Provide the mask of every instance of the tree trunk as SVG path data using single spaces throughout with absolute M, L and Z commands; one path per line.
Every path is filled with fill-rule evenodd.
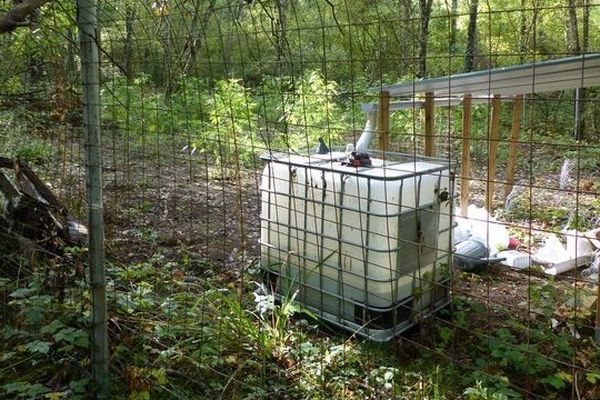
M 580 54 L 581 50 L 579 43 L 579 39 L 577 15 L 577 5 L 576 0 L 567 0 L 568 11 L 567 32 L 567 50 L 569 54 L 574 55 Z M 575 89 L 574 98 L 574 116 L 573 137 L 578 141 L 581 137 L 581 132 L 580 130 L 581 126 L 580 89 Z
M 126 78 L 129 84 L 133 78 L 133 54 L 134 50 L 133 43 L 133 21 L 135 18 L 135 10 L 131 4 L 127 3 L 125 14 L 126 21 L 125 22 L 126 34 L 124 47 L 125 65 L 125 70 Z
M 458 4 L 458 0 L 452 0 L 451 5 L 450 14 L 450 30 L 449 51 L 452 56 L 456 54 L 457 50 L 456 35 L 457 37 L 457 22 Z
M 587 122 L 587 118 L 590 114 L 587 112 L 593 104 L 588 104 L 587 97 L 587 92 L 585 88 L 581 88 L 578 92 L 578 100 L 580 103 L 580 111 L 578 131 L 580 137 L 583 138 L 589 139 Z M 589 51 L 589 28 L 590 6 L 590 0 L 583 0 L 582 32 L 581 43 L 581 50 L 584 55 Z
M 287 41 L 287 0 L 278 0 L 277 3 L 278 18 L 276 32 L 277 59 L 278 65 L 282 70 L 281 72 L 283 73 L 282 63 L 285 58 L 286 53 Z
M 415 29 L 414 29 L 412 0 L 400 0 L 399 5 L 401 23 L 399 27 L 400 31 L 399 44 L 400 42 L 400 49 L 402 60 L 401 67 L 399 71 L 401 77 L 407 70 L 411 68 L 412 62 L 412 56 L 414 55 L 413 46 L 414 41 L 413 41 Z
M 519 36 L 519 60 L 522 65 L 525 61 L 525 54 L 527 50 L 527 23 L 526 4 L 526 0 L 521 0 L 521 8 Z
M 187 74 L 195 69 L 202 42 L 201 38 L 206 36 L 206 28 L 210 19 L 215 11 L 215 6 L 216 0 L 210 0 L 204 12 L 202 14 L 200 8 L 203 3 L 203 0 L 196 0 L 194 4 L 193 17 L 189 27 L 186 42 L 179 59 L 186 60 L 182 69 L 182 74 L 186 75 Z
M 469 21 L 467 35 L 467 45 L 465 53 L 464 71 L 469 72 L 473 70 L 474 62 L 474 58 L 476 49 L 477 35 L 476 36 L 477 30 L 478 4 L 478 0 L 471 0 L 470 4 L 469 13 Z
M 568 11 L 567 34 L 567 50 L 570 54 L 575 55 L 580 53 L 579 36 L 578 32 L 577 17 L 576 6 L 577 8 L 576 0 L 568 0 Z
M 429 24 L 431 13 L 433 0 L 419 0 L 420 8 L 420 26 L 419 49 L 419 63 L 417 75 L 420 78 L 424 78 L 426 74 L 427 68 L 426 69 L 427 63 L 427 45 L 429 33 Z

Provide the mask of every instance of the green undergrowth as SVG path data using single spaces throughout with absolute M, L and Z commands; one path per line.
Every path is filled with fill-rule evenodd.
M 597 398 L 600 379 L 600 352 L 594 342 L 592 303 L 596 295 L 592 289 L 584 285 L 569 287 L 550 279 L 542 284 L 533 282 L 520 288 L 524 291 L 519 296 L 519 288 L 513 287 L 510 295 L 503 295 L 499 293 L 506 284 L 496 270 L 480 275 L 461 273 L 456 278 L 477 286 L 484 294 L 489 289 L 488 299 L 494 298 L 493 302 L 486 304 L 477 301 L 477 292 L 472 296 L 455 297 L 453 317 L 448 325 L 439 324 L 439 351 L 452 357 L 462 360 L 462 365 L 471 370 L 468 380 L 479 382 L 470 390 L 476 390 L 479 383 L 502 398 L 518 399 L 533 395 L 548 399 L 570 398 L 572 390 L 578 390 L 584 398 Z
M 158 253 L 143 261 L 125 265 L 108 264 L 109 325 L 112 398 L 129 399 L 192 399 L 219 398 L 264 399 L 343 398 L 347 399 L 380 398 L 432 399 L 457 398 L 458 387 L 451 383 L 451 372 L 434 359 L 399 362 L 391 345 L 375 345 L 344 334 L 323 333 L 321 326 L 293 300 L 293 294 L 281 304 L 274 302 L 272 296 L 254 294 L 258 281 L 224 280 L 207 264 L 193 262 L 188 255 L 178 259 Z M 66 261 L 51 268 L 41 268 L 19 279 L 3 278 L 0 285 L 3 324 L 0 348 L 0 397 L 23 399 L 82 399 L 90 396 L 90 296 L 87 282 L 82 273 L 86 251 L 74 248 L 67 253 Z
M 368 399 L 522 399 L 521 387 L 550 398 L 560 398 L 572 385 L 572 373 L 565 366 L 572 358 L 574 349 L 585 349 L 590 366 L 598 365 L 599 357 L 584 339 L 577 341 L 565 330 L 555 332 L 548 328 L 548 320 L 553 314 L 552 307 L 559 294 L 548 285 L 531 294 L 545 317 L 527 324 L 516 315 L 505 320 L 489 314 L 485 306 L 467 299 L 458 299 L 453 315 L 444 317 L 448 324 L 427 324 L 398 343 L 375 344 L 345 332 L 333 331 L 320 324 L 295 301 L 295 294 L 291 293 L 279 304 L 268 294 L 258 291 L 261 273 L 248 264 L 246 272 L 227 272 L 176 249 L 170 253 L 157 252 L 143 260 L 127 263 L 107 263 L 110 351 L 111 398 L 124 399 Z M 33 399 L 82 399 L 90 396 L 90 295 L 84 274 L 86 249 L 70 248 L 63 261 L 16 278 L 7 277 L 0 280 L 0 299 L 2 320 L 0 354 L 0 398 Z M 579 389 L 587 391 L 600 375 L 593 370 L 578 375 Z

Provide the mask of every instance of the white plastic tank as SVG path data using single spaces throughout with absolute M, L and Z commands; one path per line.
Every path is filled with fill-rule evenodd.
M 323 155 L 304 156 L 287 154 L 271 156 L 263 171 L 261 189 L 261 264 L 267 272 L 269 285 L 280 296 L 290 295 L 298 289 L 301 304 L 330 322 L 354 330 L 375 340 L 387 340 L 409 327 L 419 318 L 448 303 L 447 286 L 451 253 L 451 203 L 453 195 L 453 178 L 447 161 L 386 154 L 386 161 L 374 158 L 370 167 L 347 166 L 347 153 L 332 153 Z

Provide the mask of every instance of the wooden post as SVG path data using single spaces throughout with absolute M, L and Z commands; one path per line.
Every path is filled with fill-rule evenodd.
M 462 137 L 461 177 L 461 181 L 460 185 L 461 191 L 460 205 L 461 209 L 461 215 L 466 218 L 467 215 L 467 210 L 469 203 L 469 198 L 470 190 L 469 186 L 470 182 L 470 142 L 472 122 L 472 96 L 469 94 L 465 94 L 463 101 L 463 114 Z
M 390 147 L 390 95 L 389 91 L 381 91 L 379 99 L 378 124 L 378 129 L 379 149 L 383 151 L 384 153 L 389 151 Z
M 434 140 L 433 127 L 434 117 L 433 113 L 434 108 L 433 101 L 434 100 L 432 92 L 427 92 L 425 96 L 425 103 L 424 107 L 425 111 L 425 156 L 434 156 Z
M 497 150 L 499 142 L 499 128 L 501 105 L 501 95 L 494 95 L 492 102 L 492 114 L 490 132 L 488 144 L 488 166 L 486 188 L 486 199 L 485 208 L 490 214 L 492 210 L 492 204 L 494 196 L 497 155 Z
M 509 143 L 509 150 L 507 164 L 507 171 L 505 189 L 505 197 L 509 195 L 512 189 L 514 181 L 514 176 L 517 158 L 518 143 L 520 126 L 522 117 L 523 107 L 523 95 L 516 95 L 513 105 L 513 114 L 511 132 Z

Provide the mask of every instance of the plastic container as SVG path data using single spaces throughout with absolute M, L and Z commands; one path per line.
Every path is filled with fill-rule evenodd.
M 261 263 L 267 271 L 269 283 L 279 296 L 290 295 L 299 290 L 298 300 L 306 307 L 328 321 L 356 331 L 377 341 L 388 340 L 409 327 L 424 314 L 446 305 L 448 301 L 448 282 L 451 262 L 451 206 L 453 183 L 448 162 L 432 159 L 420 159 L 386 153 L 387 160 L 372 158 L 372 167 L 351 167 L 343 164 L 347 157 L 344 152 L 306 157 L 288 154 L 270 157 L 262 175 L 261 194 Z

